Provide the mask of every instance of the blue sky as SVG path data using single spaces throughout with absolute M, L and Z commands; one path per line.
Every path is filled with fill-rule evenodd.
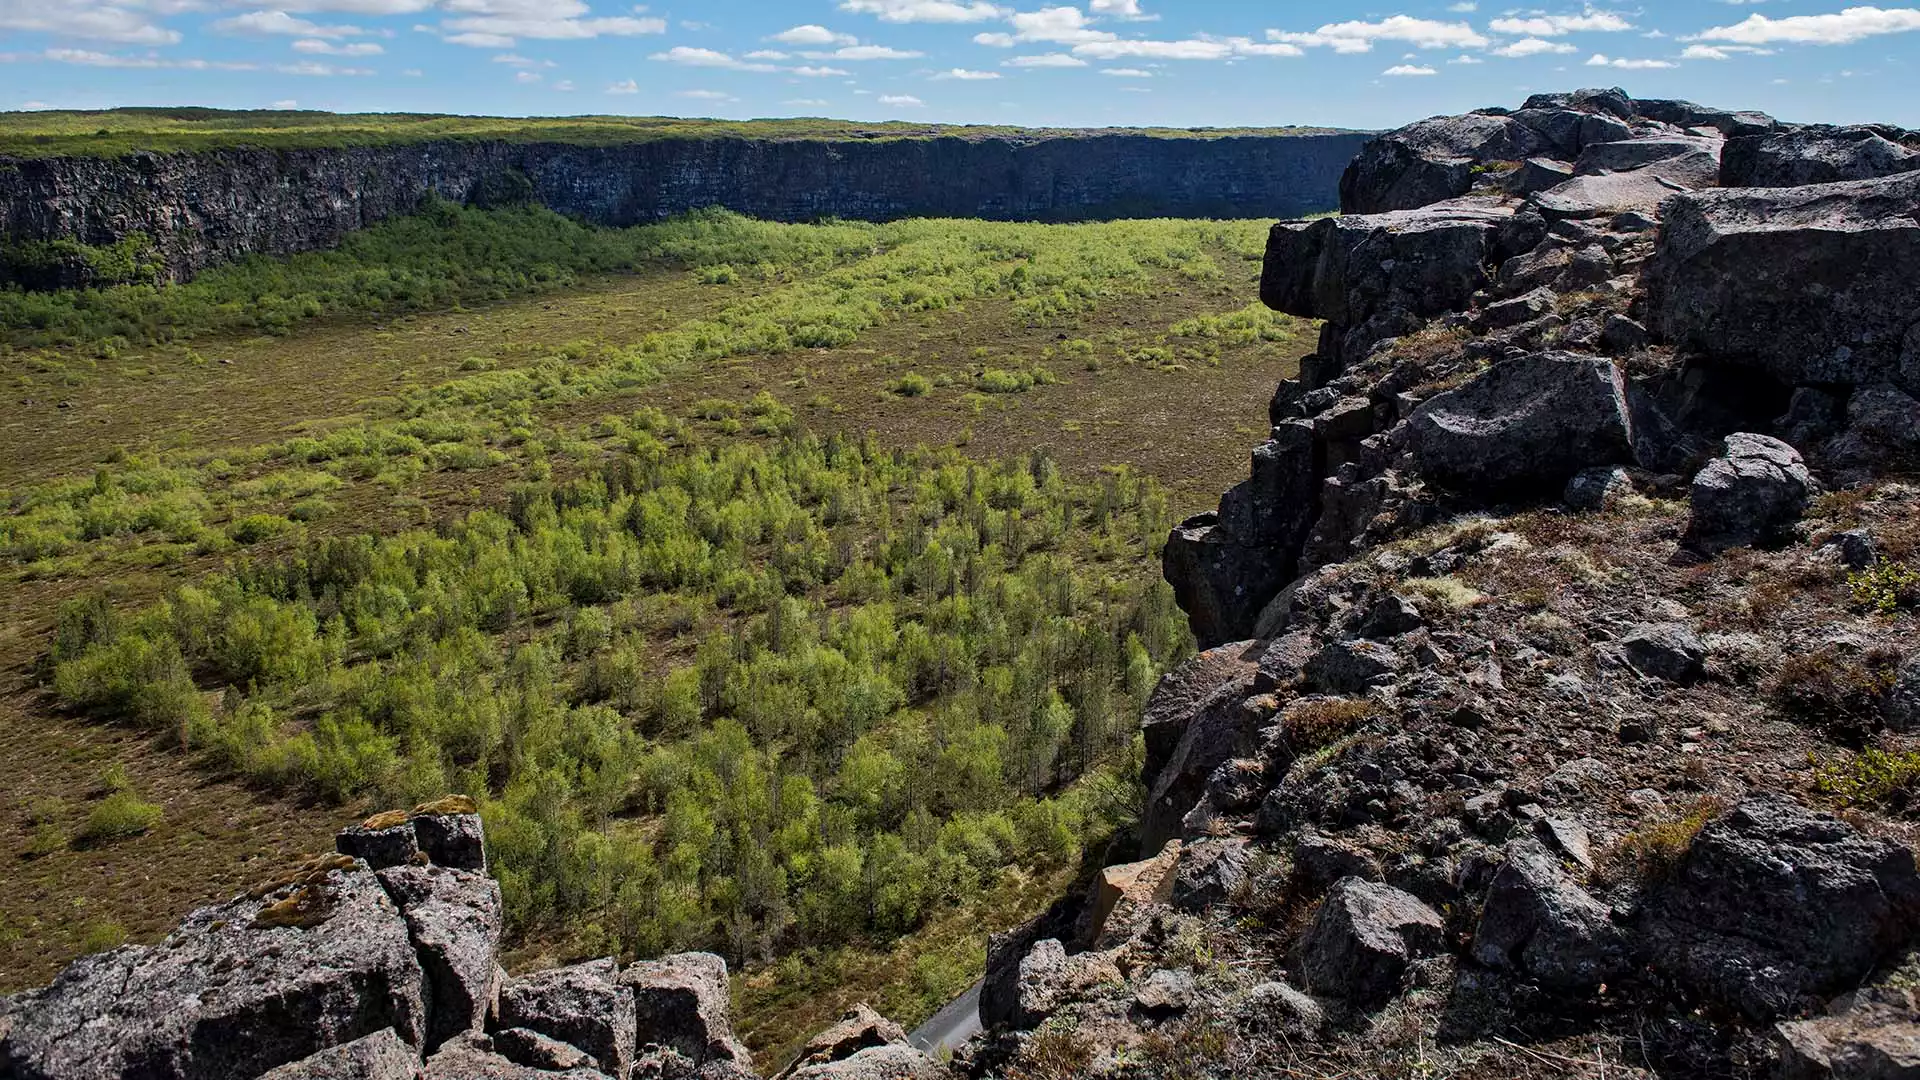
M 798 115 L 1037 125 L 1321 125 L 1378 128 L 1489 104 L 1516 104 L 1531 91 L 1620 84 L 1639 97 L 1677 96 L 1726 107 L 1759 108 L 1796 121 L 1882 121 L 1920 127 L 1920 6 L 1849 6 L 1841 0 L 1653 0 L 1638 6 L 1522 6 L 1442 0 L 1349 4 L 1267 0 L 1080 0 L 1076 5 L 985 0 L 735 0 L 639 5 L 611 0 L 0 0 L 0 109 L 176 104 L 524 115 L 610 114 L 757 117 Z

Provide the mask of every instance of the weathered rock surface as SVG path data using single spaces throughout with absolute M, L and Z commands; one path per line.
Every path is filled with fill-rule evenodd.
M 1431 398 L 1414 413 L 1410 427 L 1410 447 L 1421 474 L 1438 483 L 1484 495 L 1524 494 L 1529 490 L 1560 490 L 1573 475 L 1586 468 L 1634 461 L 1634 422 L 1625 375 L 1609 361 L 1567 353 L 1544 353 L 1502 362 L 1463 387 Z
M 300 1061 L 277 1067 L 262 1075 L 260 1080 L 421 1080 L 423 1068 L 418 1050 L 401 1039 L 393 1029 L 389 1028 L 368 1036 L 321 1051 Z
M 845 1015 L 836 1025 L 810 1038 L 794 1062 L 776 1076 L 782 1079 L 803 1068 L 841 1061 L 869 1048 L 903 1045 L 907 1043 L 907 1033 L 897 1024 L 881 1016 L 863 1002 Z
M 1830 993 L 1852 985 L 1913 933 L 1913 921 L 1920 912 L 1920 875 L 1916 875 L 1913 853 L 1900 845 L 1863 836 L 1847 824 L 1780 798 L 1759 798 L 1743 803 L 1699 833 L 1672 880 L 1649 897 L 1642 947 L 1647 962 L 1687 986 L 1737 1008 L 1755 1019 L 1768 1019 L 1795 1009 L 1807 996 Z
M 504 920 L 498 883 L 482 874 L 433 866 L 403 866 L 379 871 L 379 882 L 400 907 L 427 981 L 430 1011 L 425 1048 L 431 1051 L 453 1036 L 482 1028 L 498 987 L 494 984 L 496 956 Z
M 1260 299 L 1278 311 L 1357 327 L 1382 312 L 1403 312 L 1420 319 L 1462 308 L 1488 280 L 1488 266 L 1497 250 L 1501 228 L 1512 218 L 1512 208 L 1491 200 L 1465 200 L 1404 211 L 1276 224 L 1270 234 Z
M 1402 979 L 1411 961 L 1440 951 L 1444 928 L 1440 916 L 1415 897 L 1392 887 L 1348 877 L 1333 885 L 1300 945 L 1299 971 L 1309 991 L 1350 1001 L 1363 1008 L 1377 1005 L 1397 994 Z
M 1475 165 L 1493 161 L 1521 161 L 1546 148 L 1543 137 L 1523 123 L 1509 117 L 1472 114 L 1467 116 L 1439 117 L 1416 123 L 1369 142 L 1353 161 L 1340 181 L 1340 210 L 1345 214 L 1376 214 L 1422 207 L 1466 194 L 1472 188 Z
M 791 1080 L 947 1080 L 952 1074 L 943 1066 L 922 1052 L 907 1046 L 883 1046 L 862 1050 L 843 1060 L 804 1067 L 791 1074 Z
M 1731 140 L 1725 148 L 1719 183 L 1725 187 L 1788 187 L 1879 178 L 1920 169 L 1920 149 L 1888 139 L 1884 131 L 1868 127 L 1830 127 L 1817 125 L 1782 132 L 1748 135 Z
M 1689 684 L 1704 676 L 1708 650 L 1689 626 L 1678 623 L 1651 623 L 1636 626 L 1620 639 L 1621 652 L 1624 660 L 1632 669 L 1645 676 L 1679 684 Z
M 618 983 L 632 992 L 639 1045 L 655 1044 L 670 1047 L 700 1066 L 715 1060 L 751 1068 L 751 1055 L 735 1035 L 732 1025 L 727 965 L 722 957 L 707 953 L 692 953 L 636 963 L 620 973 Z
M 1706 466 L 1693 480 L 1691 495 L 1693 514 L 1688 533 L 1689 542 L 1708 551 L 1752 545 L 1771 539 L 1800 519 L 1818 488 L 1797 450 L 1777 439 L 1749 433 L 1737 433 L 1726 438 L 1724 453 Z
M 1627 958 L 1624 937 L 1611 923 L 1608 908 L 1589 895 L 1563 870 L 1555 856 L 1536 840 L 1520 840 L 1508 845 L 1505 864 L 1493 878 L 1470 952 L 1476 961 L 1491 968 L 1514 971 L 1556 991 L 1579 994 L 1590 993 L 1625 968 Z
M 608 1075 L 590 1068 L 573 1068 L 562 1071 L 551 1071 L 517 1062 L 495 1051 L 492 1040 L 484 1036 L 463 1036 L 451 1041 L 426 1061 L 426 1080 L 608 1080 Z
M 1820 1018 L 1781 1023 L 1777 1029 L 1776 1049 L 1781 1063 L 1777 1074 L 1784 1080 L 1907 1080 L 1920 1075 L 1920 1005 L 1912 991 L 1885 988 L 1854 995 L 1850 1006 Z
M 26 1080 L 132 1075 L 160 1078 L 246 1078 L 392 1027 L 409 1046 L 421 1045 L 428 1020 L 425 981 L 401 914 L 371 872 L 322 861 L 259 896 L 195 911 L 167 939 L 155 946 L 130 946 L 79 960 L 45 989 L 11 998 L 0 1060 L 8 1074 Z
M 509 980 L 500 990 L 498 1012 L 499 1026 L 525 1028 L 572 1045 L 590 1054 L 601 1071 L 618 1080 L 625 1080 L 631 1072 L 636 1050 L 636 1015 L 632 990 L 617 982 L 617 965 L 609 958 Z

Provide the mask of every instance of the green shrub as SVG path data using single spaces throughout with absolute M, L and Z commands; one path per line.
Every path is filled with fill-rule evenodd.
M 1904 609 L 1920 607 L 1920 567 L 1898 562 L 1883 562 L 1868 569 L 1850 574 L 1848 584 L 1856 605 L 1881 616 L 1891 618 Z
M 909 372 L 888 384 L 889 391 L 901 397 L 923 397 L 932 390 L 932 383 L 923 375 L 917 372 Z
M 101 800 L 94 808 L 75 837 L 78 843 L 101 843 L 143 834 L 159 823 L 165 815 L 159 806 L 142 800 L 130 791 L 118 791 Z
M 1814 788 L 1842 807 L 1872 806 L 1900 812 L 1913 807 L 1916 794 L 1920 792 L 1920 751 L 1902 753 L 1868 749 L 1823 764 L 1810 758 L 1810 762 L 1815 768 Z
M 256 544 L 285 534 L 295 527 L 292 521 L 278 515 L 262 513 L 249 515 L 236 520 L 229 526 L 228 535 L 234 542 L 244 545 Z
M 110 919 L 89 922 L 83 931 L 79 944 L 79 950 L 82 955 L 92 955 L 118 948 L 126 944 L 129 938 L 127 930 L 119 923 Z

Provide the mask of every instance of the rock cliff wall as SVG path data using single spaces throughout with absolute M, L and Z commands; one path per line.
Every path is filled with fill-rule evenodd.
M 191 153 L 139 153 L 117 158 L 0 159 L 0 230 L 11 242 L 64 239 L 104 246 L 137 231 L 153 237 L 168 274 L 180 280 L 210 265 L 250 254 L 279 255 L 330 247 L 349 232 L 413 210 L 428 192 L 456 201 L 484 203 L 526 198 L 597 225 L 626 226 L 714 205 L 771 220 L 802 221 L 831 216 L 876 221 L 923 215 L 1062 222 L 1124 217 L 1295 216 L 1335 206 L 1339 175 L 1370 135 L 1339 134 L 1182 139 L 1113 134 L 1031 140 L 950 138 L 885 141 L 780 141 L 672 139 L 618 146 L 452 141 L 395 146 L 280 151 L 241 149 Z

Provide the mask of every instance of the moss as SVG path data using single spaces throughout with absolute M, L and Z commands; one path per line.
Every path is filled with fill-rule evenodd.
M 1416 598 L 1430 601 L 1448 610 L 1459 611 L 1478 605 L 1486 599 L 1485 595 L 1457 578 L 1451 577 L 1434 578 L 1413 578 L 1402 583 L 1402 589 Z
M 412 811 L 412 816 L 474 814 L 479 812 L 478 804 L 471 796 L 456 794 L 446 796 L 440 799 L 418 805 Z
M 1913 806 L 1916 794 L 1920 792 L 1920 751 L 1893 753 L 1870 748 L 1861 752 L 1822 764 L 1810 757 L 1810 763 L 1815 767 L 1814 789 L 1842 808 L 1873 806 L 1901 812 Z
M 406 824 L 410 816 L 405 810 L 392 810 L 377 814 L 367 818 L 361 822 L 361 827 L 370 831 L 381 831 Z
M 322 884 L 330 872 L 351 870 L 358 866 L 358 860 L 343 854 L 333 853 L 328 855 L 306 857 L 289 867 L 281 873 L 258 884 L 248 894 L 250 899 L 258 900 L 290 887 Z
M 1280 723 L 1289 747 L 1298 756 L 1305 756 L 1339 741 L 1376 714 L 1376 706 L 1370 701 L 1339 699 L 1317 699 L 1297 703 L 1283 712 Z
M 253 926 L 257 929 L 288 927 L 308 928 L 322 924 L 331 916 L 335 902 L 333 895 L 323 884 L 302 885 L 285 898 L 264 907 L 255 915 Z
M 1622 838 L 1602 852 L 1595 875 L 1602 881 L 1628 881 L 1653 882 L 1671 876 L 1701 830 L 1724 811 L 1725 803 L 1716 797 L 1706 796 L 1695 801 L 1681 816 L 1649 823 Z

